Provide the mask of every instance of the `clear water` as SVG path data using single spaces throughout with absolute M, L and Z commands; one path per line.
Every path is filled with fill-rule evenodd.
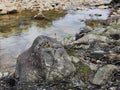
M 82 11 L 73 11 L 68 13 L 63 17 L 60 18 L 56 20 L 53 20 L 51 25 L 44 27 L 40 26 L 42 27 L 37 26 L 34 22 L 27 28 L 26 29 L 19 32 L 15 32 L 11 34 L 4 37 L 1 35 L 0 38 L 0 70 L 3 71 L 14 71 L 14 67 L 16 62 L 16 60 L 19 54 L 26 50 L 26 49 L 30 47 L 34 39 L 39 35 L 43 35 L 51 37 L 56 38 L 59 40 L 61 40 L 68 35 L 73 36 L 81 30 L 79 29 L 85 27 L 85 23 L 80 21 L 80 20 L 93 19 L 106 19 L 109 13 L 109 10 L 95 9 L 92 10 Z M 96 16 L 90 17 L 89 14 L 97 14 L 102 14 L 102 16 Z M 2 33 L 0 34 L 4 34 L 5 33 L 0 32 Z M 28 21 L 31 22 L 33 21 Z

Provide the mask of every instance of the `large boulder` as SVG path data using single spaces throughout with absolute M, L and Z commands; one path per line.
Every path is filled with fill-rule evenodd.
M 15 75 L 17 79 L 18 78 L 20 82 L 38 82 L 46 80 L 49 81 L 58 80 L 63 78 L 69 75 L 75 71 L 75 67 L 74 66 L 71 62 L 71 59 L 64 48 L 61 44 L 61 43 L 52 38 L 45 36 L 38 36 L 34 41 L 32 46 L 27 50 L 20 55 L 19 56 L 17 60 Z

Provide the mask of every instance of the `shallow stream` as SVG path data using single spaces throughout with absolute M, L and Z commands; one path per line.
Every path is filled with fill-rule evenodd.
M 19 54 L 26 50 L 26 49 L 30 47 L 34 39 L 39 35 L 43 35 L 55 38 L 58 40 L 62 40 L 64 38 L 68 36 L 73 36 L 77 33 L 80 32 L 80 28 L 84 28 L 86 26 L 84 21 L 87 19 L 101 19 L 105 20 L 108 16 L 109 12 L 109 10 L 103 9 L 89 9 L 91 10 L 77 11 L 67 11 L 69 12 L 65 14 L 64 12 L 50 14 L 48 13 L 45 14 L 50 18 L 47 20 L 35 20 L 31 19 L 31 18 L 34 13 L 35 12 L 24 12 L 20 14 L 0 16 L 0 71 L 14 71 L 16 60 Z M 95 16 L 95 14 L 101 14 L 101 16 Z

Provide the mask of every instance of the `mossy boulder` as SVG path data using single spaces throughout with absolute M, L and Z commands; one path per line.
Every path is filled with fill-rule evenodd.
M 58 80 L 64 78 L 69 75 L 75 71 L 75 68 L 71 61 L 71 59 L 64 48 L 61 44 L 61 43 L 52 38 L 45 36 L 38 36 L 34 41 L 32 46 L 27 50 L 20 55 L 19 56 L 17 60 L 16 70 L 15 74 L 16 78 L 19 78 L 19 81 L 22 82 L 32 82 L 49 81 L 53 81 Z

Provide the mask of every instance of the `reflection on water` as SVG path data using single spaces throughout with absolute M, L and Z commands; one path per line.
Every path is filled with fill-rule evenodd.
M 102 16 L 98 18 L 101 19 L 106 19 L 108 15 L 109 11 L 107 10 L 101 10 L 95 9 L 97 10 L 81 11 L 75 11 L 71 13 L 65 14 L 67 15 L 60 17 L 62 18 L 56 19 L 53 18 L 50 20 L 55 19 L 51 22 L 52 23 L 43 27 L 38 25 L 40 23 L 38 20 L 36 24 L 34 20 L 29 19 L 30 20 L 26 22 L 20 21 L 22 22 L 17 22 L 21 20 L 16 19 L 18 20 L 13 21 L 15 22 L 11 24 L 6 24 L 8 29 L 12 27 L 14 27 L 11 29 L 15 31 L 11 33 L 8 31 L 2 31 L 6 29 L 0 27 L 0 45 L 0 61 L 1 71 L 4 67 L 5 68 L 4 71 L 8 69 L 9 70 L 12 70 L 12 66 L 14 66 L 16 61 L 16 59 L 20 53 L 24 51 L 31 46 L 32 43 L 35 38 L 39 35 L 44 35 L 49 36 L 55 38 L 57 37 L 58 40 L 60 40 L 69 35 L 73 36 L 81 30 L 79 29 L 85 27 L 85 23 L 84 22 L 80 22 L 81 19 L 87 19 L 92 18 L 89 15 L 89 14 L 98 13 L 98 12 L 103 15 Z M 14 23 L 17 23 L 17 25 L 21 25 L 16 27 Z M 7 32 L 9 33 L 8 36 L 5 32 Z M 26 17 L 26 14 L 25 16 L 23 15 L 22 17 Z M 93 17 L 95 18 L 99 19 L 97 18 L 99 17 Z M 0 22 L 0 26 L 1 26 L 1 20 Z M 25 25 L 27 27 L 24 27 L 24 23 Z M 27 19 L 23 19 L 26 20 L 28 20 Z M 51 14 L 50 16 L 52 16 Z M 8 68 L 9 66 L 9 69 Z

